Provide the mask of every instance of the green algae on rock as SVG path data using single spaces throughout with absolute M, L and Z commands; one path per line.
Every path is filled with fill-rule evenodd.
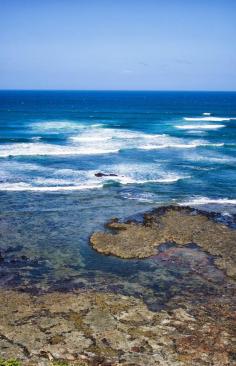
M 0 366 L 21 366 L 21 363 L 17 360 L 13 359 L 5 360 L 0 358 Z
M 114 219 L 106 225 L 113 232 L 95 232 L 90 238 L 90 242 L 93 248 L 101 253 L 128 259 L 135 258 L 145 258 L 156 254 L 159 246 L 164 243 L 171 242 L 181 245 L 192 243 L 196 244 L 212 255 L 217 257 L 215 260 L 216 265 L 221 269 L 225 270 L 228 276 L 236 277 L 236 231 L 221 223 L 213 220 L 210 214 L 195 210 L 188 207 L 169 206 L 156 209 L 149 213 L 144 214 L 144 218 L 143 223 L 131 222 L 121 223 Z

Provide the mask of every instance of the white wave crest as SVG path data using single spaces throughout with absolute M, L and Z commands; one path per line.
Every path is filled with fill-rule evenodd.
M 43 121 L 35 122 L 31 123 L 30 127 L 34 130 L 40 131 L 43 132 L 52 132 L 54 133 L 58 131 L 60 134 L 62 130 L 66 131 L 70 131 L 83 129 L 86 125 L 73 121 L 64 120 L 58 121 L 53 120 L 51 121 Z
M 101 171 L 108 176 L 103 176 L 97 179 L 105 183 L 108 181 L 114 181 L 119 183 L 123 185 L 131 184 L 135 184 L 158 183 L 173 183 L 178 181 L 182 179 L 191 178 L 189 175 L 182 174 L 178 174 L 174 172 L 167 172 L 162 169 L 159 164 L 138 163 L 136 164 L 121 164 L 109 166 L 100 167 Z M 94 176 L 96 172 L 92 171 L 89 175 L 90 179 Z M 110 173 L 113 176 L 109 176 Z
M 189 139 L 173 137 L 166 134 L 149 134 L 137 131 L 125 130 L 113 128 L 102 128 L 95 125 L 92 127 L 85 126 L 78 131 L 67 138 L 67 143 L 63 145 L 47 143 L 43 143 L 42 141 L 37 141 L 26 143 L 10 143 L 0 145 L 0 158 L 24 156 L 65 156 L 88 155 L 99 155 L 119 153 L 125 150 L 135 149 L 140 150 L 151 150 L 168 149 L 172 148 L 177 149 L 194 149 L 200 146 L 222 146 L 224 145 L 219 143 L 213 144 L 204 139 Z M 51 123 L 58 124 L 58 122 L 50 122 L 51 127 Z
M 158 184 L 169 184 L 174 183 L 182 179 L 191 178 L 188 175 L 175 172 L 167 171 L 163 167 L 160 162 L 154 163 L 127 163 L 115 164 L 111 163 L 107 165 L 100 165 L 97 170 L 87 170 L 63 168 L 52 167 L 37 164 L 33 164 L 11 160 L 4 160 L 1 162 L 0 183 L 0 190 L 15 191 L 43 191 L 76 190 L 100 188 L 107 184 L 118 183 L 122 185 L 129 185 Z M 99 171 L 103 174 L 98 175 Z
M 97 147 L 105 148 L 109 150 L 116 149 L 117 151 L 121 151 L 127 149 L 132 149 L 153 150 L 157 149 L 178 148 L 187 149 L 209 144 L 208 141 L 202 140 L 194 140 L 189 142 L 182 138 L 173 137 L 166 134 L 149 134 L 141 132 L 135 131 L 114 129 L 112 128 L 106 128 L 98 129 L 95 128 L 91 129 L 85 129 L 77 135 L 70 137 L 70 141 L 82 147 L 86 150 L 90 146 L 96 144 Z
M 193 198 L 192 200 L 181 203 L 180 204 L 181 206 L 188 205 L 204 205 L 211 204 L 228 205 L 236 205 L 236 199 L 232 199 L 224 198 L 216 199 L 205 197 L 195 197 L 197 198 Z
M 222 117 L 217 117 L 209 116 L 207 117 L 185 117 L 184 120 L 189 121 L 200 121 L 217 122 L 229 121 L 234 118 Z
M 157 197 L 153 194 L 148 192 L 137 193 L 133 192 L 121 192 L 121 197 L 123 197 L 125 199 L 132 200 L 136 200 L 140 202 L 153 203 L 153 202 L 157 203 L 156 198 Z
M 184 176 L 172 174 L 167 174 L 166 177 L 155 178 L 137 179 L 131 177 L 125 176 L 111 177 L 111 180 L 117 181 L 123 185 L 132 184 L 138 184 L 138 185 L 150 183 L 173 183 L 178 181 L 182 179 L 190 178 L 190 176 Z
M 213 146 L 217 147 L 224 146 L 224 143 L 209 143 L 205 141 L 201 140 L 196 140 L 198 141 L 193 141 L 185 144 L 181 143 L 172 143 L 160 145 L 147 145 L 149 144 L 140 147 L 141 149 L 146 150 L 155 150 L 168 148 L 185 149 L 190 149 L 199 147 L 204 146 Z
M 186 155 L 186 159 L 192 161 L 196 162 L 200 161 L 204 162 L 221 164 L 230 163 L 234 163 L 236 159 L 222 155 L 222 156 L 201 155 L 197 154 L 189 154 L 191 155 Z
M 202 140 L 194 140 L 190 141 L 183 138 L 172 137 L 166 134 L 149 134 L 138 131 L 126 130 L 114 128 L 109 128 L 100 124 L 88 125 L 78 125 L 74 122 L 62 121 L 42 122 L 38 125 L 46 130 L 54 128 L 65 129 L 74 127 L 78 130 L 70 132 L 65 145 L 45 143 L 37 141 L 26 143 L 15 143 L 5 144 L 0 146 L 0 157 L 19 156 L 33 156 L 42 155 L 47 156 L 59 155 L 63 156 L 76 155 L 97 155 L 102 154 L 117 153 L 124 150 L 133 149 L 151 150 L 160 149 L 177 148 L 186 149 L 195 148 L 202 145 L 208 145 L 208 141 Z
M 42 143 L 17 143 L 13 144 L 0 145 L 0 157 L 23 156 L 49 156 L 84 155 L 94 155 L 114 153 L 118 152 L 118 150 L 114 148 L 108 148 L 100 146 L 88 146 L 87 148 L 78 146 L 68 145 L 57 145 Z
M 111 139 L 111 137 L 101 136 L 74 136 L 70 138 L 72 141 L 77 142 L 96 142 L 107 141 Z
M 210 124 L 204 124 L 199 125 L 178 125 L 174 126 L 178 129 L 187 130 L 212 130 L 219 129 L 225 127 L 225 125 L 221 124 L 210 125 Z
M 74 191 L 92 189 L 96 189 L 101 188 L 104 186 L 101 184 L 87 184 L 73 185 L 59 186 L 61 185 L 55 186 L 34 186 L 30 184 L 22 182 L 18 182 L 20 183 L 0 183 L 0 191 L 22 191 L 43 192 L 47 192 L 68 191 Z

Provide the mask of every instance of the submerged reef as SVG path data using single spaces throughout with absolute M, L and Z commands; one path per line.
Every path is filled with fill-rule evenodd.
M 134 221 L 120 222 L 116 219 L 111 220 L 106 226 L 111 232 L 97 232 L 92 235 L 90 239 L 92 247 L 102 254 L 113 255 L 126 259 L 135 258 L 144 258 L 152 256 L 158 252 L 158 248 L 161 244 L 169 242 L 178 244 L 182 246 L 192 243 L 197 245 L 215 257 L 215 263 L 219 268 L 225 270 L 228 276 L 236 278 L 236 231 L 222 223 L 215 220 L 215 214 L 207 213 L 187 207 L 169 206 L 156 209 L 144 215 L 143 222 L 139 223 Z
M 56 292 L 40 296 L 33 296 L 28 294 L 11 291 L 0 291 L 0 354 L 3 359 L 17 359 L 20 365 L 75 365 L 108 366 L 117 365 L 130 366 L 157 365 L 166 366 L 235 365 L 235 337 L 233 333 L 236 323 L 229 299 L 209 297 L 206 303 L 197 302 L 194 304 L 178 297 L 172 298 L 169 309 L 156 312 L 149 310 L 142 300 L 129 296 L 107 293 L 88 292 L 84 293 L 62 293 Z

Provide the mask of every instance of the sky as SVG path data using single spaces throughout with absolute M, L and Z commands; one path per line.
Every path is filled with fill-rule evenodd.
M 0 0 L 0 89 L 47 89 L 112 90 L 236 90 L 236 0 Z

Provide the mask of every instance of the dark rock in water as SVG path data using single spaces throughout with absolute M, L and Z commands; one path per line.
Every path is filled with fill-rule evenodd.
M 116 177 L 119 175 L 111 173 L 107 174 L 105 173 L 99 172 L 94 174 L 96 175 L 94 176 L 99 177 Z
M 0 262 L 4 261 L 4 258 L 1 252 L 0 253 Z
M 113 220 L 108 223 L 107 227 L 115 232 L 96 232 L 91 236 L 90 241 L 94 249 L 101 253 L 109 255 L 114 255 L 123 258 L 146 258 L 156 254 L 158 248 L 162 243 L 171 242 L 185 246 L 191 243 L 195 243 L 215 257 L 216 255 L 215 263 L 219 268 L 225 270 L 228 276 L 236 277 L 236 231 L 225 225 L 214 220 L 214 215 L 193 209 L 189 207 L 170 206 L 166 207 L 162 207 L 145 214 L 143 223 L 139 223 L 131 221 L 123 223 Z

